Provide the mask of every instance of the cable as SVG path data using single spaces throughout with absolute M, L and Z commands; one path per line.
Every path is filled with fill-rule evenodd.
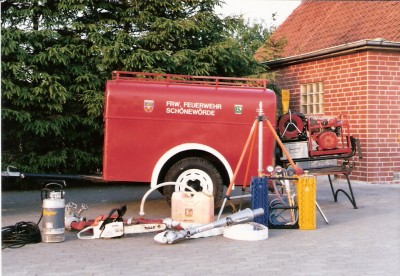
M 292 217 L 288 217 L 288 212 L 291 209 L 287 209 L 289 206 L 287 197 L 282 197 L 277 187 L 276 188 L 276 183 L 277 182 L 273 181 L 273 186 L 276 197 L 276 198 L 272 200 L 269 204 L 269 211 L 270 209 L 269 218 L 269 222 L 273 225 L 277 226 L 288 225 L 294 225 L 297 223 L 298 219 L 298 210 L 296 209 L 292 209 L 294 215 L 293 219 Z
M 293 222 L 292 219 L 289 213 L 290 209 L 285 209 L 289 206 L 286 202 L 282 203 L 279 199 L 275 199 L 270 202 L 269 207 L 270 211 L 269 218 L 269 222 L 273 225 L 277 226 L 288 225 L 293 225 L 297 223 L 298 219 L 298 213 L 296 209 L 293 210 L 295 216 Z
M 31 222 L 27 222 L 21 221 L 12 226 L 2 227 L 2 249 L 9 248 L 18 248 L 22 247 L 27 244 L 32 243 L 37 243 L 41 242 L 41 237 L 40 230 L 37 224 Z

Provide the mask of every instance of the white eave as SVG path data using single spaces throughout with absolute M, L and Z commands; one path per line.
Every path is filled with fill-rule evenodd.
M 271 69 L 273 69 L 290 65 L 331 57 L 352 53 L 359 52 L 367 50 L 389 50 L 400 51 L 400 42 L 393 42 L 378 38 L 379 39 L 367 40 L 362 40 L 346 44 L 336 46 L 303 54 L 299 55 L 282 58 L 277 59 L 264 62 L 261 63 L 267 66 Z

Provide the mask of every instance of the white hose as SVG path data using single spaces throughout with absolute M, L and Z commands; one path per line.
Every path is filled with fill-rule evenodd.
M 169 185 L 178 185 L 186 189 L 186 188 L 190 190 L 191 192 L 196 193 L 196 192 L 193 188 L 189 186 L 185 183 L 169 182 L 165 182 L 156 185 L 152 188 L 146 192 L 142 199 L 140 209 L 139 215 L 140 217 L 144 217 L 145 216 L 144 207 L 144 203 L 148 195 L 155 190 L 161 187 L 163 187 Z

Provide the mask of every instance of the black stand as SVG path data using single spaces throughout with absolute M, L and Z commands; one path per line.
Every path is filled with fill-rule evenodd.
M 337 189 L 335 192 L 331 178 L 330 174 L 328 174 L 328 177 L 330 185 L 334 199 L 335 202 L 337 202 L 338 193 L 341 192 L 346 195 L 349 200 L 352 204 L 354 208 L 354 209 L 358 209 L 355 198 L 353 192 L 349 176 L 346 172 L 342 174 L 346 177 L 350 193 L 350 195 L 345 191 L 342 189 Z

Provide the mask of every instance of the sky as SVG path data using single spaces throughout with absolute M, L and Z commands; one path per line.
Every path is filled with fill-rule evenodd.
M 268 27 L 273 25 L 278 26 L 290 15 L 292 11 L 300 5 L 301 1 L 293 0 L 228 0 L 224 0 L 226 4 L 221 8 L 219 8 L 215 11 L 224 15 L 224 16 L 233 15 L 237 15 L 242 14 L 251 21 L 261 19 L 265 21 Z M 277 19 L 274 24 L 272 18 L 272 13 L 277 13 L 276 18 Z

